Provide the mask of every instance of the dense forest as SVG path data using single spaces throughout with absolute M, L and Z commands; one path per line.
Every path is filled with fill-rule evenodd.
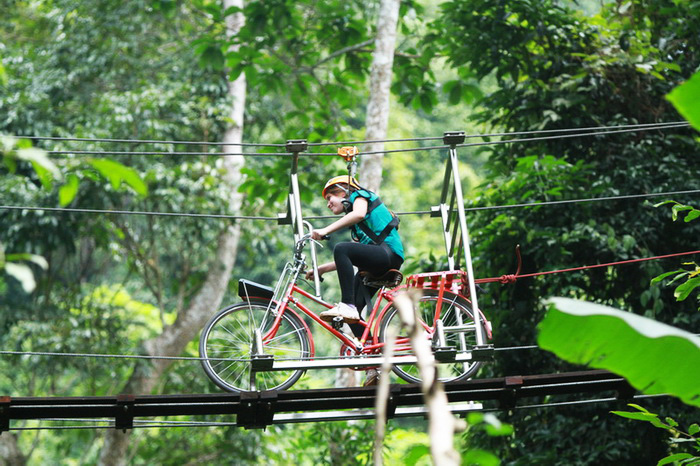
M 298 166 L 304 216 L 328 215 L 319 191 L 327 178 L 345 172 L 345 163 L 333 154 L 343 141 L 392 140 L 383 144 L 360 142 L 360 174 L 401 217 L 401 232 L 406 248 L 405 274 L 445 269 L 445 253 L 439 220 L 424 214 L 440 201 L 447 151 L 434 149 L 445 131 L 464 131 L 473 136 L 459 154 L 476 277 L 494 277 L 515 272 L 515 245 L 521 245 L 524 274 L 697 250 L 700 223 L 677 220 L 666 200 L 699 206 L 700 172 L 697 131 L 686 125 L 618 131 L 614 128 L 684 121 L 666 95 L 700 70 L 700 3 L 674 0 L 583 1 L 571 0 L 371 0 L 246 0 L 19 0 L 3 2 L 0 20 L 0 336 L 0 396 L 88 396 L 127 393 L 181 394 L 219 392 L 196 360 L 39 356 L 26 352 L 196 357 L 200 329 L 215 311 L 237 300 L 238 278 L 273 285 L 292 249 L 292 230 L 274 219 L 287 209 L 290 161 L 280 154 L 287 139 L 306 139 L 327 156 L 302 157 Z M 287 425 L 255 430 L 213 425 L 223 417 L 210 416 L 197 428 L 68 429 L 76 423 L 16 421 L 0 437 L 0 464 L 366 464 L 372 462 L 373 421 Z M 492 464 L 653 464 L 672 453 L 693 451 L 686 444 L 669 441 L 667 431 L 610 414 L 624 402 L 499 411 L 497 417 L 514 428 L 507 436 L 492 436 L 478 425 L 457 436 L 458 451 L 488 451 Z M 676 258 L 522 279 L 512 284 L 486 284 L 478 290 L 480 305 L 492 323 L 495 348 L 535 346 L 547 298 L 560 295 L 608 305 L 700 334 L 700 315 L 696 298 L 677 301 L 673 286 L 653 278 L 688 265 L 692 258 Z M 542 350 L 503 351 L 475 377 L 542 374 L 581 369 Z M 424 420 L 389 421 L 384 457 L 386 463 L 429 464 Z M 676 419 L 685 427 L 700 420 L 697 410 L 666 396 L 638 402 L 649 410 Z M 333 387 L 335 371 L 307 373 L 293 388 Z M 324 297 L 338 300 L 337 281 L 324 281 Z M 319 354 L 337 354 L 336 342 L 318 340 Z M 581 129 L 609 127 L 607 134 Z M 363 151 L 384 155 L 363 158 Z

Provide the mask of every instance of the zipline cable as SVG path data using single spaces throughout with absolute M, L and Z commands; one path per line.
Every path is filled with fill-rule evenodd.
M 94 138 L 44 136 L 15 136 L 19 139 L 80 142 L 110 143 L 145 144 L 201 145 L 206 146 L 229 146 L 252 147 L 272 147 L 277 148 L 287 146 L 283 143 L 233 143 L 214 141 L 159 140 L 137 139 Z M 689 127 L 688 122 L 680 121 L 673 122 L 647 123 L 642 124 L 616 125 L 556 129 L 475 134 L 467 134 L 465 138 L 477 138 L 545 134 L 559 133 L 579 131 L 608 130 L 608 129 L 664 127 L 682 124 Z M 360 145 L 366 144 L 404 142 L 415 142 L 435 140 L 441 140 L 442 136 L 430 137 L 399 138 L 391 139 L 345 141 L 308 143 L 309 147 L 315 146 L 317 147 L 355 144 Z
M 234 146 L 249 147 L 285 147 L 285 144 L 279 143 L 243 143 L 196 141 L 172 140 L 151 140 L 129 139 L 93 138 L 65 137 L 33 136 L 14 136 L 18 139 L 41 140 L 81 142 L 112 143 L 147 144 L 163 144 L 186 145 Z
M 148 211 L 133 211 L 117 210 L 50 207 L 6 205 L 0 205 L 0 209 L 9 210 L 16 210 L 62 212 L 99 214 L 137 215 L 175 217 L 214 218 L 219 219 L 240 220 L 279 221 L 279 217 L 261 216 L 252 216 L 217 214 L 187 213 Z M 683 190 L 670 192 L 637 194 L 581 199 L 513 204 L 492 206 L 472 207 L 465 208 L 465 211 L 496 210 L 505 209 L 535 207 L 564 204 L 570 204 L 641 198 L 698 194 L 700 190 Z M 398 216 L 417 215 L 430 215 L 433 211 L 425 210 L 418 211 L 396 212 Z M 308 220 L 321 220 L 337 218 L 333 216 L 304 216 Z
M 47 150 L 47 153 L 55 155 L 65 155 L 69 154 L 80 155 L 152 155 L 185 156 L 238 156 L 267 157 L 290 156 L 291 152 L 271 153 L 255 153 L 233 152 L 222 153 L 212 152 L 147 151 L 120 151 L 98 150 Z M 524 138 L 461 144 L 456 147 L 471 147 L 515 143 L 594 136 L 644 131 L 659 130 L 671 128 L 690 127 L 689 123 L 674 123 L 659 125 L 636 125 L 632 128 L 609 131 L 600 131 L 528 138 Z M 392 149 L 387 150 L 363 152 L 361 155 L 386 154 L 423 151 L 442 150 L 449 149 L 448 145 L 437 145 L 412 148 Z M 334 152 L 314 153 L 302 152 L 298 156 L 311 157 L 333 157 L 338 155 Z M 537 132 L 518 132 L 516 133 L 493 133 L 493 136 L 504 135 L 518 135 L 537 134 Z M 574 131 L 574 129 L 567 130 L 547 130 L 542 132 L 549 132 Z M 469 137 L 489 137 L 492 135 L 472 135 Z M 400 141 L 410 141 L 415 139 L 404 139 Z M 425 138 L 432 140 L 441 138 Z M 371 141 L 375 143 L 384 141 Z

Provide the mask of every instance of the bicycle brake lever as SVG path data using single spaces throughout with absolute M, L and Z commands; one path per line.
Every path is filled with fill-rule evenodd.
M 324 246 L 320 242 L 316 240 L 311 239 L 309 240 L 316 244 L 320 247 L 323 248 Z M 323 237 L 326 238 L 328 237 Z

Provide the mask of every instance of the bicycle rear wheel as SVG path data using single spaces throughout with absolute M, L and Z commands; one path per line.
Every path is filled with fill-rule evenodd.
M 470 302 L 460 296 L 445 291 L 443 298 L 440 314 L 445 330 L 446 346 L 455 350 L 458 356 L 469 352 L 477 344 L 476 339 L 477 324 L 483 329 L 483 323 L 480 318 L 475 321 Z M 402 328 L 398 310 L 392 305 L 385 314 L 380 324 L 379 338 L 380 342 L 386 342 L 391 329 L 396 331 L 396 337 L 395 355 L 413 354 L 410 345 L 406 331 Z M 436 320 L 435 316 L 439 300 L 438 291 L 428 289 L 423 292 L 418 304 L 417 314 L 420 320 L 427 328 L 426 337 L 432 341 L 436 341 Z M 443 382 L 459 381 L 467 379 L 477 371 L 481 363 L 476 361 L 466 361 L 437 364 L 438 378 Z M 421 380 L 417 365 L 395 365 L 392 370 L 397 375 L 404 380 L 411 383 L 417 383 Z
M 304 370 L 268 371 L 251 374 L 251 360 L 255 337 L 255 329 L 259 329 L 262 336 L 266 335 L 274 321 L 274 317 L 268 309 L 269 301 L 251 300 L 252 301 L 239 303 L 224 309 L 214 316 L 203 329 L 200 339 L 199 351 L 203 367 L 208 377 L 219 387 L 227 391 L 235 392 L 259 390 L 282 390 L 290 387 L 304 374 Z M 282 315 L 279 327 L 270 338 L 262 340 L 264 353 L 278 359 L 300 359 L 310 357 L 310 345 L 306 327 L 294 314 L 287 312 Z

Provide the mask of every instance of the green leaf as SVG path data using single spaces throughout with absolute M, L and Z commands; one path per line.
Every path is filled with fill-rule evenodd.
M 557 297 L 549 299 L 550 308 L 545 318 L 539 325 L 538 343 L 543 348 L 570 362 L 608 370 L 625 377 L 633 387 L 645 394 L 668 394 L 676 396 L 689 405 L 700 406 L 700 380 L 697 369 L 700 365 L 700 338 L 688 332 L 631 313 L 592 303 Z
M 51 171 L 47 170 L 44 166 L 38 163 L 33 161 L 32 164 L 35 171 L 39 180 L 44 188 L 48 190 L 51 190 L 53 186 L 53 182 L 54 178 Z
M 659 466 L 674 463 L 681 460 L 689 459 L 694 458 L 693 455 L 686 453 L 678 453 L 666 457 L 660 460 L 657 464 L 657 466 Z
M 140 177 L 138 173 L 133 169 L 113 160 L 107 159 L 92 159 L 89 163 L 99 171 L 101 175 L 107 179 L 115 189 L 119 189 L 122 182 L 130 186 L 134 191 L 143 196 L 148 195 L 148 189 L 146 184 Z
M 200 57 L 200 65 L 204 68 L 210 68 L 216 71 L 219 71 L 223 69 L 225 59 L 224 55 L 219 47 L 215 46 L 208 46 L 202 53 Z
M 69 174 L 67 177 L 66 184 L 65 184 L 59 188 L 59 202 L 61 206 L 66 206 L 71 203 L 77 194 L 78 193 L 79 183 L 78 177 L 74 174 Z
M 698 433 L 700 433 L 700 426 L 697 424 L 692 424 L 689 428 L 688 432 L 690 435 L 694 435 Z
M 625 418 L 629 419 L 645 421 L 650 423 L 656 427 L 662 428 L 666 428 L 668 427 L 659 420 L 656 414 L 641 412 L 611 411 L 611 413 L 619 416 Z
M 700 102 L 700 72 L 696 72 L 687 82 L 673 89 L 666 97 L 675 107 L 681 115 L 689 121 L 694 128 L 700 131 L 700 106 L 696 103 Z
M 664 280 L 666 278 L 675 274 L 688 272 L 687 271 L 683 269 L 679 269 L 674 271 L 666 272 L 658 276 L 653 278 L 650 283 L 653 284 L 657 283 Z
M 700 287 L 700 276 L 690 279 L 676 288 L 674 292 L 674 296 L 676 297 L 677 301 L 681 301 L 685 300 L 688 296 L 695 288 Z
M 694 208 L 694 210 L 688 213 L 684 219 L 684 223 L 685 221 L 687 223 L 692 221 L 699 217 L 700 217 L 700 210 L 695 210 Z
M 52 178 L 57 179 L 61 179 L 61 173 L 54 163 L 48 158 L 45 151 L 34 148 L 26 148 L 16 150 L 16 157 L 21 160 L 25 160 L 31 162 L 35 168 L 40 167 L 46 174 L 51 175 Z
M 470 449 L 463 455 L 461 463 L 463 465 L 497 466 L 501 463 L 500 459 L 492 453 L 484 450 L 478 449 Z

